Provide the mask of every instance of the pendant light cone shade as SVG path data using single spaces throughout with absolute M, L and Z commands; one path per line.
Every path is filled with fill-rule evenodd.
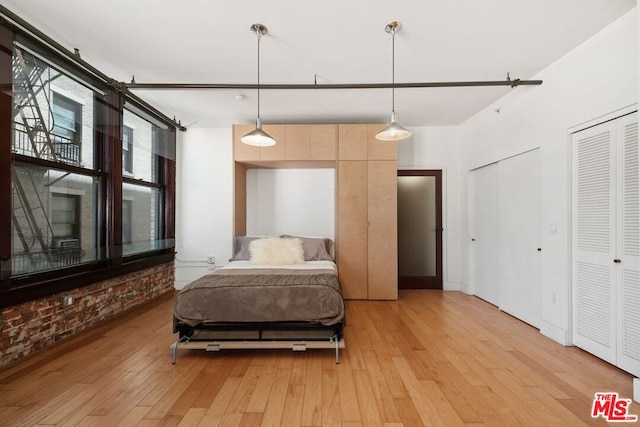
M 247 145 L 263 147 L 272 146 L 276 144 L 275 139 L 269 135 L 269 134 L 262 130 L 262 121 L 260 117 L 260 42 L 261 36 L 267 33 L 267 28 L 261 24 L 254 24 L 249 28 L 257 35 L 258 41 L 258 49 L 257 62 L 258 66 L 257 81 L 257 112 L 256 129 L 241 137 L 241 141 Z
M 249 145 L 263 147 L 275 145 L 276 141 L 269 134 L 262 130 L 262 124 L 259 118 L 256 123 L 256 129 L 243 136 L 241 139 L 242 142 Z
M 397 123 L 396 118 L 396 114 L 394 110 L 391 114 L 391 120 L 389 124 L 378 133 L 376 135 L 376 139 L 386 141 L 390 141 L 399 140 L 407 138 L 411 136 L 411 132 Z
M 391 120 L 389 124 L 375 135 L 376 139 L 384 141 L 392 141 L 405 139 L 411 136 L 411 132 L 397 123 L 395 108 L 395 35 L 395 31 L 399 29 L 399 24 L 396 20 L 385 27 L 385 31 L 392 35 L 392 105 Z

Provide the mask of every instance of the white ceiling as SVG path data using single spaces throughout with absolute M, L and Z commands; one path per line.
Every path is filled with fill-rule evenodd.
M 248 28 L 255 23 L 262 23 L 270 30 L 261 43 L 261 83 L 312 84 L 317 73 L 317 83 L 391 83 L 391 36 L 384 31 L 385 25 L 396 19 L 403 26 L 396 36 L 396 82 L 417 82 L 503 80 L 508 71 L 512 78 L 528 79 L 635 6 L 636 0 L 438 0 L 325 0 L 321 2 L 274 0 L 270 1 L 248 0 L 219 1 L 205 0 L 112 0 L 105 2 L 81 0 L 2 0 L 3 5 L 69 49 L 79 48 L 82 58 L 116 80 L 129 82 L 133 75 L 138 83 L 256 83 L 256 36 Z M 323 90 L 261 90 L 261 113 L 264 123 L 387 122 L 391 107 L 391 89 Z M 228 127 L 233 123 L 251 123 L 256 116 L 256 90 L 221 90 L 135 90 L 136 94 L 169 116 L 194 127 Z M 396 106 L 399 122 L 406 126 L 457 125 L 511 90 L 536 90 L 535 86 L 515 88 L 501 87 L 396 89 Z M 234 99 L 238 92 L 246 96 L 241 102 Z

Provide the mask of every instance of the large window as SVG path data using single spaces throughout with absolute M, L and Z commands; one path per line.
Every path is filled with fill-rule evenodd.
M 174 243 L 175 129 L 171 121 L 94 70 L 50 50 L 28 34 L 2 21 L 0 31 L 13 30 L 14 37 L 0 37 L 0 86 L 13 89 L 12 93 L 0 92 L 0 137 L 11 144 L 0 144 L 0 308 L 172 260 Z

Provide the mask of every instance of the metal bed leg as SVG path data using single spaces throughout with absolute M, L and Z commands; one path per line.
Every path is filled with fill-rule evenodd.
M 336 364 L 339 364 L 339 339 L 338 335 L 334 335 L 333 340 L 334 338 L 335 344 L 335 350 L 336 360 Z
M 173 343 L 171 347 L 172 351 L 172 364 L 176 365 L 177 351 L 177 346 L 180 341 L 180 338 Z
M 188 342 L 189 338 L 184 336 L 183 337 L 179 337 L 172 345 L 171 347 L 172 351 L 172 364 L 176 365 L 177 353 L 177 348 L 179 343 L 184 342 Z

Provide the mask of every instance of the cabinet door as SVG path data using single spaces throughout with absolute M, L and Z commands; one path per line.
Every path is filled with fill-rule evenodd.
M 367 160 L 368 134 L 367 125 L 341 124 L 339 128 L 338 146 L 339 160 Z
M 572 207 L 573 248 L 572 267 L 573 343 L 578 346 L 611 363 L 616 364 L 615 317 L 615 265 L 613 261 L 616 257 L 615 237 L 615 149 L 614 144 L 615 122 L 608 122 L 573 134 L 572 139 Z
M 338 165 L 338 228 L 337 251 L 337 263 L 339 276 L 345 298 L 352 299 L 367 299 L 368 295 L 367 272 L 367 218 L 368 213 L 367 200 L 367 161 L 340 161 Z
M 368 232 L 368 298 L 378 300 L 397 299 L 398 294 L 397 251 L 397 165 L 396 161 L 368 161 L 368 219 L 369 223 Z
M 285 160 L 286 140 L 286 129 L 285 125 L 263 125 L 263 130 L 273 137 L 277 143 L 275 145 L 267 147 L 260 147 L 260 161 L 278 161 Z
M 312 125 L 310 132 L 310 146 L 311 160 L 336 160 L 337 136 L 337 125 Z
M 234 156 L 234 161 L 256 161 L 260 159 L 260 148 L 255 146 L 248 145 L 243 143 L 240 138 L 255 129 L 255 124 L 244 124 L 240 125 L 234 125 L 233 128 Z
M 631 114 L 617 120 L 616 139 L 620 142 L 617 147 L 618 159 L 617 175 L 619 184 L 617 188 L 617 248 L 618 258 L 621 262 L 617 265 L 616 278 L 618 294 L 617 299 L 617 340 L 618 344 L 617 355 L 617 365 L 635 376 L 640 376 L 640 210 L 638 168 L 638 124 L 636 114 Z
M 307 125 L 286 125 L 286 139 L 285 160 L 309 160 L 311 152 L 310 147 L 310 131 L 311 126 Z
M 397 141 L 382 141 L 375 138 L 375 135 L 387 125 L 371 124 L 367 126 L 367 152 L 368 160 L 397 160 Z

